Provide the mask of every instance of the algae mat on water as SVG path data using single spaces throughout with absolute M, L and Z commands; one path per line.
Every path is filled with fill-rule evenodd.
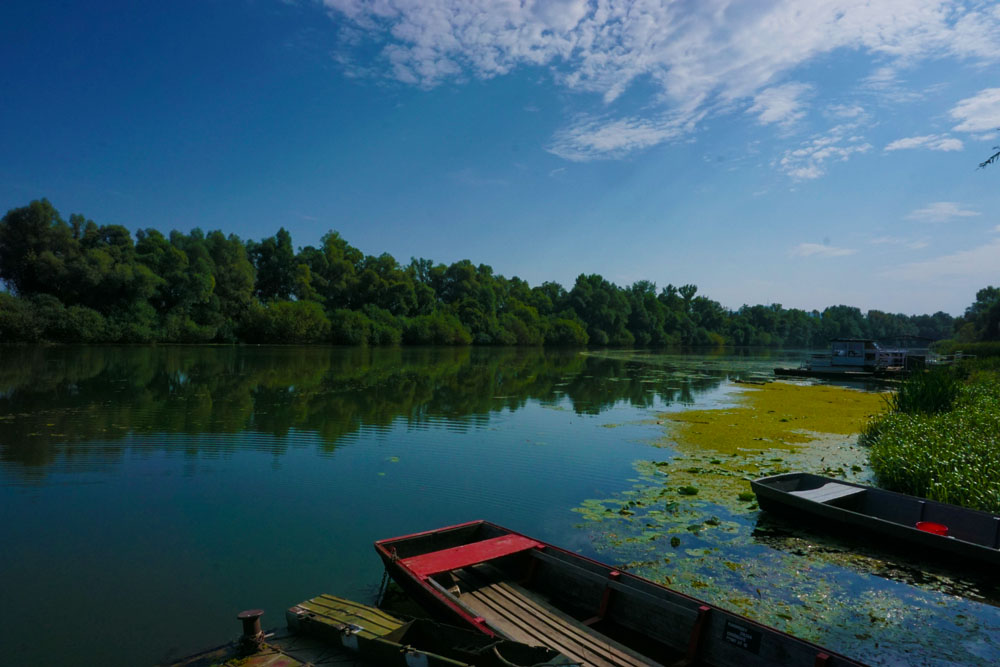
M 885 410 L 884 394 L 868 393 L 835 386 L 795 384 L 775 382 L 745 389 L 738 397 L 736 406 L 727 409 L 695 410 L 665 415 L 664 418 L 674 423 L 670 438 L 684 449 L 709 449 L 722 453 L 731 453 L 741 449 L 764 449 L 805 443 L 815 439 L 815 433 L 849 435 L 858 433 L 869 416 Z
M 738 391 L 730 407 L 663 414 L 657 419 L 668 431 L 657 443 L 667 460 L 637 461 L 632 487 L 611 498 L 586 500 L 578 509 L 601 554 L 636 573 L 808 639 L 877 664 L 969 663 L 986 656 L 1000 658 L 1000 618 L 996 609 L 952 596 L 992 597 L 972 583 L 910 563 L 888 560 L 878 551 L 798 532 L 796 527 L 776 522 L 759 512 L 748 484 L 751 478 L 795 469 L 870 483 L 866 452 L 856 444 L 857 435 L 868 416 L 884 409 L 883 396 L 832 386 L 774 383 Z M 934 646 L 948 646 L 943 656 Z

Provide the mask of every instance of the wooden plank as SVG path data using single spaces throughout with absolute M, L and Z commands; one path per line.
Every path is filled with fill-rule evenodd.
M 535 645 L 542 644 L 586 665 L 601 667 L 638 667 L 654 664 L 650 660 L 640 657 L 568 616 L 532 597 L 515 585 L 500 581 L 489 582 L 466 569 L 455 573 L 460 582 L 468 590 L 460 595 L 461 601 L 495 628 L 512 639 Z
M 518 535 L 511 534 L 488 539 L 447 549 L 422 554 L 402 559 L 400 563 L 419 577 L 425 578 L 432 575 L 457 569 L 542 546 L 540 542 Z
M 865 493 L 865 489 L 833 482 L 829 482 L 816 489 L 796 491 L 789 491 L 790 494 L 815 502 L 824 503 L 841 498 L 848 497 Z
M 610 647 L 604 647 L 595 641 L 584 641 L 581 637 L 576 635 L 556 618 L 547 613 L 543 614 L 533 607 L 519 604 L 515 601 L 507 599 L 495 589 L 486 588 L 478 590 L 473 595 L 482 610 L 482 614 L 495 619 L 510 631 L 524 637 L 527 643 L 546 645 L 583 664 L 601 667 L 636 667 L 644 663 L 619 658 Z
M 311 621 L 333 626 L 348 624 L 356 625 L 363 628 L 362 635 L 370 637 L 383 636 L 403 625 L 402 621 L 378 609 L 330 595 L 322 595 L 299 604 L 295 607 L 305 610 L 311 614 Z

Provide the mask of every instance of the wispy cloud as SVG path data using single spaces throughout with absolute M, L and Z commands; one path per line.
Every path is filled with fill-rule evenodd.
M 873 245 L 888 245 L 901 247 L 912 250 L 922 249 L 928 246 L 929 242 L 925 240 L 916 240 L 893 237 L 887 237 L 883 236 L 874 238 L 869 241 Z
M 814 91 L 814 86 L 804 83 L 793 82 L 764 89 L 754 97 L 754 103 L 748 108 L 747 113 L 757 114 L 759 124 L 766 124 L 777 123 L 783 125 L 789 125 L 805 116 L 804 103 L 802 98 Z
M 924 148 L 931 150 L 942 151 L 957 151 L 963 149 L 963 141 L 946 135 L 925 135 L 898 139 L 888 144 L 884 150 L 888 152 L 898 150 Z
M 864 137 L 855 133 L 857 124 L 843 124 L 834 127 L 824 133 L 816 135 L 796 148 L 786 151 L 778 162 L 779 168 L 796 180 L 810 180 L 818 178 L 826 172 L 827 163 L 846 161 L 854 154 L 868 152 L 873 146 L 864 141 Z
M 510 184 L 505 179 L 486 177 L 481 175 L 471 168 L 465 168 L 460 170 L 449 173 L 448 176 L 454 181 L 459 184 L 473 187 L 494 186 L 505 186 Z
M 963 209 L 960 204 L 953 202 L 934 202 L 923 208 L 912 211 L 906 215 L 906 219 L 924 222 L 939 223 L 952 221 L 958 219 L 979 216 L 980 212 L 969 209 Z
M 903 280 L 930 282 L 949 277 L 979 277 L 982 285 L 995 280 L 996 268 L 1000 263 L 1000 238 L 982 246 L 969 250 L 960 251 L 924 261 L 910 263 L 885 271 L 882 275 Z
M 685 135 L 698 118 L 678 116 L 653 119 L 634 117 L 611 120 L 604 118 L 581 117 L 573 124 L 557 132 L 547 149 L 551 153 L 571 161 L 585 161 L 602 158 L 615 158 L 622 157 L 635 150 L 650 147 Z
M 823 244 L 809 243 L 801 243 L 792 249 L 789 254 L 794 257 L 837 257 L 851 255 L 857 252 L 855 249 L 843 248 Z
M 978 133 L 990 132 L 1000 127 L 1000 88 L 989 88 L 981 91 L 975 96 L 961 100 L 949 112 L 952 118 L 960 123 L 953 128 L 957 131 L 972 132 Z
M 578 121 L 553 142 L 553 152 L 576 160 L 620 155 L 676 138 L 677 132 L 694 132 L 695 125 L 663 124 L 661 118 L 697 117 L 750 106 L 761 123 L 789 123 L 802 114 L 805 84 L 782 81 L 790 72 L 825 54 L 844 48 L 876 58 L 884 65 L 869 78 L 872 86 L 898 86 L 896 71 L 923 60 L 954 57 L 981 62 L 1000 60 L 995 38 L 1000 29 L 1000 13 L 986 3 L 965 4 L 952 0 L 886 0 L 878 3 L 855 0 L 779 0 L 735 6 L 728 0 L 703 0 L 687 3 L 635 2 L 631 0 L 556 0 L 513 2 L 490 0 L 321 0 L 338 26 L 348 25 L 366 35 L 378 55 L 364 63 L 340 63 L 354 74 L 372 70 L 409 84 L 430 88 L 443 82 L 502 76 L 521 66 L 547 68 L 556 82 L 568 89 L 598 94 L 609 106 L 638 80 L 652 82 L 655 90 L 643 118 L 604 114 L 583 126 Z M 815 164 L 795 168 L 803 177 L 821 170 Z M 354 48 L 353 57 L 360 60 L 373 50 Z M 580 144 L 565 142 L 580 135 Z

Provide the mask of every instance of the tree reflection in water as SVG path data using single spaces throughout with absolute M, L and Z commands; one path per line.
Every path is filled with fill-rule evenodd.
M 626 355 L 620 358 L 583 354 L 574 350 L 510 348 L 390 348 L 179 346 L 135 347 L 133 346 L 5 348 L 0 355 L 0 461 L 19 464 L 28 478 L 40 474 L 61 458 L 77 465 L 104 464 L 121 458 L 130 435 L 185 434 L 185 454 L 222 453 L 244 441 L 233 439 L 203 439 L 201 434 L 249 432 L 272 435 L 276 456 L 289 446 L 284 438 L 293 430 L 319 434 L 324 451 L 331 452 L 360 429 L 386 429 L 400 419 L 412 426 L 444 420 L 458 430 L 484 424 L 492 412 L 519 410 L 529 400 L 553 404 L 567 399 L 577 414 L 597 414 L 620 402 L 647 408 L 658 399 L 666 404 L 692 402 L 695 393 L 719 387 L 726 374 L 687 371 L 667 364 L 652 369 L 649 362 Z M 177 448 L 176 438 L 162 448 Z

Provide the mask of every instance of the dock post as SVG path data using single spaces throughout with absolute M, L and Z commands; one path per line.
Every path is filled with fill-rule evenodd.
M 255 652 L 259 649 L 264 637 L 260 619 L 264 612 L 262 609 L 251 609 L 240 612 L 237 617 L 242 623 L 243 633 L 239 641 L 241 647 L 248 652 Z

